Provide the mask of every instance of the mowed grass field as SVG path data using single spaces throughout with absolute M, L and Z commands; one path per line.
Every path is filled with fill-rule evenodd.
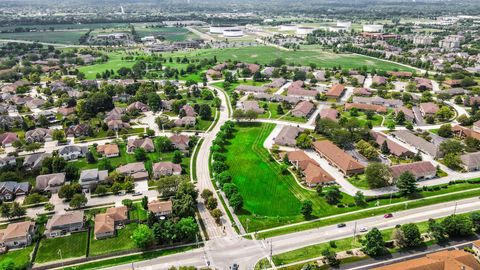
M 283 175 L 281 171 L 281 165 L 272 160 L 270 154 L 262 145 L 276 125 L 261 123 L 248 123 L 244 124 L 237 124 L 235 136 L 227 146 L 227 165 L 235 183 L 244 199 L 244 211 L 237 214 L 244 227 L 251 231 L 260 230 L 305 220 L 300 211 L 303 200 L 312 200 L 314 208 L 314 216 L 319 217 L 359 209 L 354 207 L 348 208 L 339 208 L 327 204 L 323 197 L 318 196 L 315 191 L 308 190 L 299 185 L 291 174 Z M 353 203 L 353 198 L 344 194 L 342 203 Z
M 65 259 L 70 258 L 84 257 L 86 255 L 86 251 L 88 239 L 88 232 L 80 232 L 78 233 L 74 233 L 68 236 L 46 239 L 42 239 L 39 247 L 35 261 L 38 263 L 43 263 L 58 260 L 60 259 L 60 251 L 61 253 L 61 258 Z
M 135 61 L 128 61 L 121 58 L 127 55 L 120 53 L 111 53 L 107 56 L 109 56 L 109 61 L 105 63 L 96 64 L 87 66 L 83 66 L 79 68 L 79 71 L 82 72 L 86 75 L 86 79 L 95 79 L 97 73 L 101 73 L 107 70 L 113 70 L 116 72 L 122 67 L 131 68 L 135 63 Z
M 199 37 L 185 28 L 181 27 L 165 27 L 151 28 L 136 26 L 136 30 L 138 34 L 142 37 L 149 36 L 157 36 L 161 35 L 161 36 L 165 37 L 165 40 L 173 42 L 183 41 L 191 39 L 198 39 Z
M 19 40 L 39 42 L 50 43 L 66 44 L 73 45 L 79 43 L 79 38 L 87 32 L 86 30 L 69 30 L 67 31 L 56 31 L 34 32 L 30 32 L 8 33 L 0 33 L 0 39 L 6 39 Z
M 249 63 L 257 62 L 265 65 L 277 58 L 281 58 L 285 60 L 287 64 L 292 63 L 296 65 L 308 65 L 312 63 L 316 64 L 318 67 L 329 68 L 341 66 L 343 68 L 357 69 L 365 66 L 369 69 L 375 69 L 389 71 L 396 69 L 403 71 L 412 71 L 412 69 L 401 65 L 360 55 L 348 54 L 338 54 L 315 47 L 302 50 L 292 51 L 282 50 L 278 48 L 270 46 L 256 46 L 252 47 L 231 48 L 221 49 L 213 49 L 197 50 L 185 53 L 164 54 L 167 56 L 186 56 L 192 58 L 212 58 L 216 56 L 219 62 L 230 60 L 234 61 L 251 62 Z

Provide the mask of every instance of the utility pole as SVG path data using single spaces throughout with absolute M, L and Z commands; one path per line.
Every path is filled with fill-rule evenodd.
M 356 238 L 356 233 L 357 223 L 356 221 L 354 225 L 353 236 L 353 241 L 355 244 Z
M 455 202 L 455 205 L 453 215 L 457 214 L 456 213 L 457 207 L 458 202 Z
M 59 249 L 57 253 L 59 254 L 61 262 L 62 267 L 62 269 L 64 265 L 62 256 L 61 249 Z

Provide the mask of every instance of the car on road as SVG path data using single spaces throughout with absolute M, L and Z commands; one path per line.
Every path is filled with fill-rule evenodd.
M 389 213 L 387 214 L 386 215 L 385 213 L 384 218 L 392 218 L 393 216 L 393 214 Z
M 336 227 L 341 228 L 346 226 L 346 224 L 345 223 L 341 223 L 336 225 L 338 226 Z
M 141 196 L 142 194 L 142 192 L 136 192 L 131 196 Z
M 369 230 L 365 227 L 363 227 L 358 230 L 361 232 L 366 232 Z
M 238 270 L 239 269 L 239 265 L 235 263 L 229 268 L 233 270 Z

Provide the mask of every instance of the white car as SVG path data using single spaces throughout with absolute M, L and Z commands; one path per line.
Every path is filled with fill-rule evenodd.
M 365 227 L 363 227 L 359 229 L 359 232 L 366 232 L 369 230 Z

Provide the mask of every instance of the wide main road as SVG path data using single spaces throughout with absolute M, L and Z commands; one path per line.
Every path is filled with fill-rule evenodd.
M 263 240 L 249 240 L 236 236 L 228 236 L 208 241 L 205 248 L 199 248 L 191 251 L 134 263 L 135 269 L 161 270 L 167 269 L 172 266 L 190 265 L 200 267 L 206 266 L 208 261 L 210 265 L 219 269 L 226 269 L 234 263 L 239 263 L 240 269 L 251 270 L 260 259 L 269 255 L 271 249 L 274 255 L 311 245 L 354 236 L 355 228 L 358 236 L 360 228 L 365 228 L 369 230 L 375 227 L 379 229 L 393 228 L 398 224 L 415 223 L 426 221 L 431 218 L 445 217 L 454 213 L 458 214 L 470 212 L 480 209 L 480 199 L 475 197 L 467 199 L 407 210 L 394 213 L 392 218 L 385 219 L 382 215 L 358 220 L 346 223 L 346 227 L 338 228 L 334 225 L 279 236 Z M 132 269 L 132 264 L 108 268 L 114 270 Z

